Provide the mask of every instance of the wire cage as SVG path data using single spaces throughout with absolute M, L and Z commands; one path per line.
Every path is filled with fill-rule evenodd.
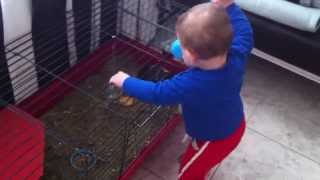
M 45 179 L 126 179 L 131 175 L 134 169 L 179 120 L 176 107 L 164 107 L 142 103 L 137 100 L 127 96 L 123 92 L 106 83 L 110 76 L 119 70 L 123 70 L 143 79 L 154 81 L 161 81 L 186 68 L 181 64 L 172 60 L 168 52 L 170 44 L 175 37 L 174 24 L 177 16 L 188 8 L 172 0 L 97 0 L 88 1 L 42 0 L 32 0 L 32 18 L 31 31 L 8 43 L 2 47 L 2 60 L 0 66 L 0 96 L 1 100 L 0 113 L 0 147 L 6 144 L 6 149 L 0 149 L 0 159 L 5 160 L 0 166 L 0 179 L 37 179 L 41 176 Z

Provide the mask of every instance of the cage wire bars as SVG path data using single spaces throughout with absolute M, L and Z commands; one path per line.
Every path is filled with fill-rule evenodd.
M 44 1 L 32 0 L 32 31 L 8 43 L 4 48 L 7 69 L 2 67 L 0 71 L 8 71 L 10 81 L 5 80 L 6 76 L 0 77 L 6 83 L 1 83 L 1 105 L 21 117 L 26 117 L 25 113 L 14 107 L 14 105 L 41 119 L 46 129 L 45 171 L 44 179 L 115 179 L 119 178 L 141 151 L 151 141 L 153 136 L 163 127 L 175 112 L 175 108 L 157 106 L 143 103 L 129 97 L 106 83 L 107 79 L 118 70 L 124 70 L 143 79 L 157 81 L 168 78 L 181 69 L 181 65 L 168 60 L 169 56 L 167 52 L 170 43 L 175 36 L 173 28 L 177 15 L 186 10 L 184 6 L 174 1 L 142 0 L 123 0 L 113 1 L 107 0 L 77 1 L 67 2 L 62 0 L 56 1 L 48 0 Z M 0 169 L 0 177 L 13 178 L 24 170 L 28 164 L 24 164 L 12 173 L 7 173 L 23 153 L 6 165 Z M 15 152 L 15 147 L 22 146 L 28 143 L 29 138 L 10 148 Z M 23 178 L 31 178 L 40 167 L 37 167 Z M 40 156 L 36 151 L 34 157 L 27 161 L 31 163 Z M 33 143 L 27 151 L 31 151 L 38 145 Z M 24 133 L 20 131 L 11 136 L 17 136 Z M 2 135 L 3 142 L 9 143 Z M 47 95 L 39 98 L 39 94 Z M 39 140 L 39 144 L 44 142 Z

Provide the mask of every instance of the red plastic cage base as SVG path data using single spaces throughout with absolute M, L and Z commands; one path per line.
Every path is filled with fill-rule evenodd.
M 44 126 L 39 120 L 32 117 L 26 113 L 19 109 L 14 107 L 8 107 L 0 110 L 0 168 L 0 179 L 21 180 L 19 179 L 38 180 L 43 175 L 43 171 L 44 153 L 45 143 Z

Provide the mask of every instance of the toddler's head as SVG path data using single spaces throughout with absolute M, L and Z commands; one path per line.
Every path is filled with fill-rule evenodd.
M 201 60 L 207 60 L 216 57 L 226 55 L 230 47 L 232 40 L 233 36 L 233 32 L 229 17 L 225 8 L 219 6 L 212 3 L 205 3 L 195 6 L 183 14 L 179 16 L 177 21 L 176 26 L 177 35 L 180 41 L 183 48 L 183 54 L 186 65 L 192 66 L 196 61 Z

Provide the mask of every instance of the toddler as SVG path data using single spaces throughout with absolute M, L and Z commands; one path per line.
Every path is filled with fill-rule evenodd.
M 238 145 L 245 131 L 245 117 L 243 108 L 243 104 L 240 93 L 243 82 L 243 77 L 245 72 L 246 60 L 253 47 L 253 34 L 251 26 L 246 16 L 232 0 L 216 0 L 211 2 L 205 3 L 195 6 L 180 16 L 176 23 L 176 31 L 179 45 L 185 64 L 189 67 L 187 71 L 182 72 L 167 80 L 161 81 L 156 83 L 139 79 L 131 76 L 123 72 L 119 72 L 112 77 L 109 82 L 120 88 L 127 94 L 145 102 L 161 105 L 172 105 L 181 104 L 183 112 L 183 117 L 187 134 L 193 139 L 182 157 L 178 179 L 185 180 L 203 180 L 208 175 L 209 171 L 229 155 Z

